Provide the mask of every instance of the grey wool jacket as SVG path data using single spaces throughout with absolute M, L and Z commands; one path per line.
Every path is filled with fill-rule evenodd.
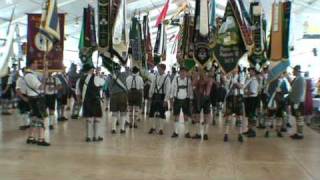
M 295 79 L 292 84 L 292 88 L 290 93 L 289 95 L 289 99 L 291 103 L 297 104 L 303 102 L 304 102 L 305 98 L 306 88 L 306 82 L 304 78 L 300 75 L 298 75 Z

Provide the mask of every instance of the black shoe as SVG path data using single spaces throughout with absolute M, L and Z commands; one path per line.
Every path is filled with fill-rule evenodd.
M 135 123 L 133 126 L 134 128 L 138 128 L 138 127 Z
M 270 128 L 273 129 L 274 127 L 274 125 L 271 125 Z
M 52 130 L 54 129 L 54 126 L 53 125 L 49 125 L 49 129 Z
M 126 131 L 121 129 L 120 132 L 120 134 L 125 134 L 126 132 Z
M 256 127 L 259 129 L 265 129 L 267 127 L 264 125 L 260 124 Z
M 249 134 L 249 130 L 248 131 L 241 133 L 246 136 Z
M 72 114 L 71 119 L 78 119 L 78 116 L 77 115 L 73 115 Z
M 116 134 L 116 130 L 113 129 L 111 132 L 111 134 Z
M 151 128 L 148 133 L 149 134 L 153 134 L 155 131 L 155 129 L 153 128 Z M 160 135 L 160 132 L 159 133 Z
M 264 137 L 267 138 L 269 137 L 269 131 L 266 131 Z
M 129 126 L 130 128 L 131 123 L 130 123 L 126 121 L 125 124 L 126 128 L 127 127 Z
M 240 127 L 241 125 L 241 121 L 240 120 L 236 120 L 236 127 Z
M 37 145 L 42 146 L 50 146 L 50 143 L 48 143 L 43 140 L 40 141 L 39 142 L 38 140 Z
M 159 130 L 159 135 L 163 135 L 163 133 L 164 135 L 163 130 Z
M 28 128 L 25 126 L 19 126 L 19 130 L 26 130 Z
M 228 134 L 225 134 L 224 137 L 224 142 L 228 142 Z
M 103 141 L 103 138 L 99 136 L 99 137 L 96 138 L 95 136 L 93 139 L 94 142 Z
M 91 142 L 92 140 L 88 137 L 84 140 L 87 142 Z
M 288 128 L 292 128 L 292 125 L 289 123 L 286 124 Z
M 247 136 L 247 137 L 252 138 L 256 137 L 256 132 L 253 130 L 251 130 L 251 132 L 250 130 Z
M 208 135 L 206 134 L 204 134 L 203 138 L 204 140 L 208 140 Z
M 62 116 L 63 121 L 67 121 L 68 119 L 69 118 L 63 117 Z
M 201 135 L 200 134 L 196 134 L 191 138 L 194 139 L 201 139 Z
M 27 144 L 36 144 L 37 142 L 33 137 L 29 137 L 26 141 Z
M 277 134 L 278 137 L 281 138 L 283 137 L 282 133 L 278 131 Z
M 119 121 L 116 122 L 116 126 L 119 126 Z M 127 125 L 127 124 L 124 124 Z M 126 122 L 126 123 L 128 123 Z
M 177 138 L 178 136 L 178 134 L 174 132 L 171 137 L 172 138 Z
M 281 130 L 279 131 L 283 132 L 287 132 L 287 128 L 281 128 Z
M 243 137 L 240 133 L 238 136 L 238 141 L 242 143 L 243 141 Z
M 305 137 L 303 135 L 295 134 L 289 137 L 293 138 L 291 139 L 297 140 L 301 140 Z
M 185 138 L 191 138 L 190 133 L 186 133 L 185 136 Z
M 212 122 L 212 126 L 216 126 L 216 120 L 213 119 Z

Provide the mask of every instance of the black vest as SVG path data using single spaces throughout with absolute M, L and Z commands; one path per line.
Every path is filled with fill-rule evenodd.
M 94 81 L 95 76 L 93 74 L 89 81 L 87 85 L 87 88 L 86 93 L 84 98 L 83 96 L 84 100 L 85 101 L 89 100 L 93 99 L 91 100 L 96 100 L 100 99 L 100 87 L 95 86 Z M 79 85 L 81 93 L 83 92 L 84 84 L 87 82 L 85 82 L 88 75 L 85 75 L 80 78 L 80 80 Z

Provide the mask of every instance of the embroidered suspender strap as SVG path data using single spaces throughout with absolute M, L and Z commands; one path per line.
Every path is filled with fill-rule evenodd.
M 84 102 L 85 96 L 87 91 L 88 85 L 89 82 L 92 76 L 93 75 L 88 75 L 85 80 L 83 87 L 82 94 L 82 104 Z

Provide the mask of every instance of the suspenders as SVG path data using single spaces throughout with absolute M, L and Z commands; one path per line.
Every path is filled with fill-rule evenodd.
M 177 98 L 180 89 L 186 89 L 187 94 L 187 98 L 189 93 L 188 92 L 188 90 L 189 78 L 187 78 L 187 83 L 188 84 L 179 86 L 179 83 L 178 78 L 180 77 L 177 77 L 176 79 L 177 87 L 176 96 Z
M 166 76 L 160 88 L 158 88 L 158 76 L 156 76 L 155 85 L 155 89 L 154 93 L 159 94 L 165 94 L 164 91 L 164 86 L 166 82 L 168 76 Z M 160 93 L 160 89 L 162 92 L 163 93 Z

